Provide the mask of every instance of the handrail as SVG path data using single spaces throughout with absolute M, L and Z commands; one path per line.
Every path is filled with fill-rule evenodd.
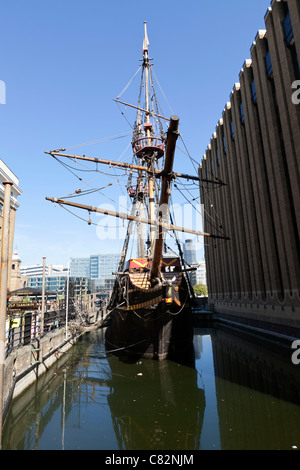
M 159 137 L 153 136 L 149 136 L 151 137 L 144 136 L 133 141 L 132 143 L 132 147 L 135 154 L 137 157 L 143 156 L 143 153 L 152 149 L 158 153 L 158 157 L 159 157 L 163 156 L 165 149 L 165 140 Z

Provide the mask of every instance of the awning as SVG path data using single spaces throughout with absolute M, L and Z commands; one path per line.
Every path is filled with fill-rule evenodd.
M 19 289 L 8 293 L 10 294 L 7 295 L 12 296 L 14 295 L 19 296 L 38 296 L 42 295 L 42 289 L 33 288 L 27 287 Z M 56 291 L 45 291 L 46 296 L 47 295 L 52 294 L 56 294 Z

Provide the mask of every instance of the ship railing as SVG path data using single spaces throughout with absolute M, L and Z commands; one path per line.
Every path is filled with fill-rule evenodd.
M 150 137 L 145 136 L 138 139 L 132 142 L 133 153 L 134 152 L 136 156 L 141 157 L 145 154 L 149 152 L 157 152 L 157 157 L 162 157 L 164 153 L 165 149 L 165 142 L 162 138 L 150 136 Z
M 126 187 L 127 189 L 128 195 L 133 198 L 136 196 L 137 193 L 140 197 L 146 196 L 150 193 L 149 192 L 147 188 L 141 188 L 136 185 L 134 186 L 130 186 Z

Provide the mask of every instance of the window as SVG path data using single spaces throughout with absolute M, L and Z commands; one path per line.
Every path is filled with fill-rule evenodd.
M 252 97 L 253 103 L 256 103 L 257 102 L 257 98 L 256 91 L 255 82 L 253 78 L 251 85 Z
M 244 124 L 244 115 L 243 104 L 241 101 L 240 105 L 240 109 L 241 119 L 242 124 Z
M 233 122 L 232 120 L 230 124 L 231 128 L 231 137 L 233 141 L 235 136 L 234 133 L 234 129 Z
M 214 175 L 213 162 L 211 159 L 211 171 L 212 177 Z
M 292 45 L 294 42 L 294 38 L 291 21 L 290 13 L 288 12 L 284 20 L 283 25 L 285 37 L 286 41 L 288 45 Z
M 225 136 L 223 136 L 223 148 L 225 155 L 226 153 L 226 143 Z
M 216 152 L 217 165 L 219 166 L 220 162 L 219 157 L 219 152 L 217 147 Z
M 273 78 L 273 73 L 271 60 L 270 55 L 270 51 L 268 51 L 265 57 L 265 59 L 267 74 L 268 78 Z
M 284 32 L 286 43 L 286 44 L 290 50 L 292 61 L 296 79 L 299 79 L 300 75 L 300 69 L 298 57 L 295 44 L 294 36 L 292 28 L 291 19 L 289 11 L 287 9 L 287 13 L 284 20 L 283 25 Z

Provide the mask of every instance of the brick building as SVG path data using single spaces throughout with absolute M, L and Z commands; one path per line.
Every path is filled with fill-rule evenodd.
M 229 241 L 208 240 L 205 252 L 209 301 L 219 317 L 226 320 L 243 322 L 264 329 L 293 335 L 300 332 L 300 243 L 299 239 L 300 219 L 300 181 L 299 174 L 300 140 L 300 4 L 299 0 L 273 0 L 265 16 L 266 29 L 258 32 L 250 50 L 251 59 L 245 61 L 239 75 L 239 82 L 234 85 L 230 98 L 216 127 L 199 168 L 199 178 L 220 179 L 227 184 L 212 191 L 208 182 L 200 185 L 201 202 L 204 206 L 205 231 L 224 234 L 230 237 Z M 212 223 L 216 213 L 223 224 Z

